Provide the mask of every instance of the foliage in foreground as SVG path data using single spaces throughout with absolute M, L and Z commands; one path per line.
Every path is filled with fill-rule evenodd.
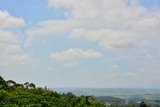
M 0 75 L 0 107 L 105 107 L 105 103 L 99 100 L 98 100 L 92 96 L 76 96 L 70 92 L 66 94 L 60 94 L 54 91 L 49 90 L 46 88 L 36 88 L 36 87 L 33 83 L 29 83 L 27 82 L 24 84 L 19 84 L 11 80 L 5 81 Z

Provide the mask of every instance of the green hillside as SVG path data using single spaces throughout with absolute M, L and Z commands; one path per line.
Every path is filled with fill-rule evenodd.
M 69 92 L 65 94 L 60 94 L 54 91 L 49 90 L 46 88 L 36 87 L 33 83 L 29 83 L 27 82 L 23 84 L 16 83 L 15 81 L 11 80 L 5 81 L 0 75 L 0 107 L 105 107 L 105 103 L 99 100 L 92 96 L 76 96 L 70 92 Z

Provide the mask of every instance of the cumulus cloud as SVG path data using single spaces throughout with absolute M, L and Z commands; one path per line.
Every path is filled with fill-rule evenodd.
M 92 1 L 90 0 L 84 0 L 80 1 L 76 0 L 49 0 L 49 6 L 52 7 L 66 7 L 66 8 L 71 10 L 70 13 L 71 16 L 78 19 L 92 18 L 96 16 L 97 14 L 97 12 Z
M 22 46 L 20 38 L 17 36 L 15 35 L 17 34 L 10 32 L 12 31 L 0 30 L 0 54 L 1 58 L 0 56 L 0 64 L 3 64 L 15 61 L 17 62 L 20 61 L 26 61 L 28 56 L 28 55 L 22 52 Z
M 13 28 L 17 28 L 22 26 L 25 25 L 24 21 L 23 19 L 12 16 L 6 11 L 0 11 L 0 64 L 4 64 L 14 61 L 22 61 L 26 60 L 28 55 L 22 52 L 22 47 L 21 40 L 18 35 L 13 29 Z M 11 27 L 12 29 L 12 30 L 10 29 Z
M 76 21 L 72 20 L 46 20 L 48 21 L 43 21 L 39 23 L 37 27 L 32 28 L 26 32 L 26 34 L 28 37 L 26 41 L 26 44 L 24 45 L 29 46 L 30 44 L 33 40 L 34 36 L 40 36 L 38 35 L 46 36 L 48 35 L 53 36 L 62 35 L 66 33 L 75 27 L 76 23 Z
M 97 0 L 80 0 L 82 1 L 76 0 L 48 0 L 49 7 L 52 8 L 65 8 L 66 10 L 66 19 L 60 20 L 54 20 L 44 21 L 40 22 L 39 26 L 29 30 L 27 34 L 28 36 L 28 41 L 32 40 L 34 35 L 52 35 L 54 36 L 58 34 L 63 35 L 69 35 L 73 38 L 83 38 L 86 40 L 91 41 L 97 43 L 101 46 L 108 49 L 122 49 L 138 47 L 143 45 L 144 46 L 151 42 L 152 38 L 156 38 L 156 36 L 158 36 L 160 32 L 159 30 L 160 26 L 160 12 L 158 11 L 151 11 L 146 8 L 139 3 L 139 0 Z
M 145 40 L 139 40 L 136 34 L 137 33 L 131 33 L 127 31 L 117 31 L 109 29 L 92 30 L 87 31 L 83 29 L 76 29 L 71 33 L 71 37 L 74 38 L 78 39 L 81 38 L 85 38 L 83 39 L 88 40 L 94 42 L 98 42 L 100 46 L 110 49 L 132 48 L 138 46 L 140 42 L 141 44 L 142 45 L 143 45 L 147 43 L 148 42 L 144 39 Z
M 41 35 L 53 35 L 53 37 L 55 33 L 56 34 L 67 32 L 69 30 L 73 29 L 74 27 L 74 25 L 75 21 L 71 20 L 46 20 L 48 21 L 43 21 L 39 23 L 38 27 L 35 27 L 28 31 L 27 34 L 28 36 Z
M 126 9 L 126 4 L 137 4 L 137 1 L 139 0 L 119 0 L 121 1 L 113 0 L 84 0 L 78 1 L 80 0 L 48 0 L 49 6 L 50 7 L 56 8 L 60 8 L 62 7 L 68 9 L 69 12 L 71 17 L 72 17 L 76 19 L 88 19 L 97 18 L 101 17 L 106 18 L 104 17 L 108 15 L 106 14 L 111 14 L 113 15 L 119 12 L 117 11 L 112 11 L 114 10 L 118 10 L 120 11 L 124 9 L 125 7 Z M 113 17 L 117 19 L 119 18 Z M 117 14 L 120 15 L 120 14 L 121 13 Z
M 73 48 L 60 52 L 50 54 L 49 58 L 53 60 L 59 61 L 74 60 L 76 58 L 98 58 L 102 57 L 102 54 L 99 52 L 92 50 L 84 50 L 76 48 L 72 49 Z
M 13 16 L 7 11 L 1 11 L 0 9 L 0 27 L 1 29 L 4 28 L 2 29 L 7 28 L 17 28 L 25 25 L 25 23 L 23 19 Z

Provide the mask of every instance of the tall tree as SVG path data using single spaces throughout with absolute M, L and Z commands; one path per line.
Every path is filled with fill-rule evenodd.
M 6 85 L 11 86 L 15 86 L 16 82 L 12 80 L 9 80 L 5 82 L 8 84 Z
M 35 89 L 36 88 L 35 84 L 31 83 L 30 82 L 29 87 Z
M 0 76 L 0 88 L 7 86 L 7 84 L 5 80 Z
M 29 82 L 25 82 L 27 83 L 24 83 L 24 87 L 27 88 L 29 87 Z

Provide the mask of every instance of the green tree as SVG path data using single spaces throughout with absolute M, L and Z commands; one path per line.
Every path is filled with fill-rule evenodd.
M 12 80 L 9 80 L 5 82 L 8 84 L 6 85 L 11 86 L 15 86 L 16 82 Z
M 7 89 L 8 87 L 8 86 L 5 80 L 0 76 L 0 89 Z
M 6 85 L 6 81 L 0 76 L 0 87 Z
M 25 88 L 28 88 L 29 86 L 29 82 L 25 82 L 24 85 Z
M 35 84 L 31 83 L 27 86 L 34 89 L 36 88 Z
M 23 84 L 16 83 L 14 86 L 17 88 L 24 88 Z
M 0 90 L 0 101 L 3 101 L 8 97 L 9 93 L 8 92 L 4 90 Z

